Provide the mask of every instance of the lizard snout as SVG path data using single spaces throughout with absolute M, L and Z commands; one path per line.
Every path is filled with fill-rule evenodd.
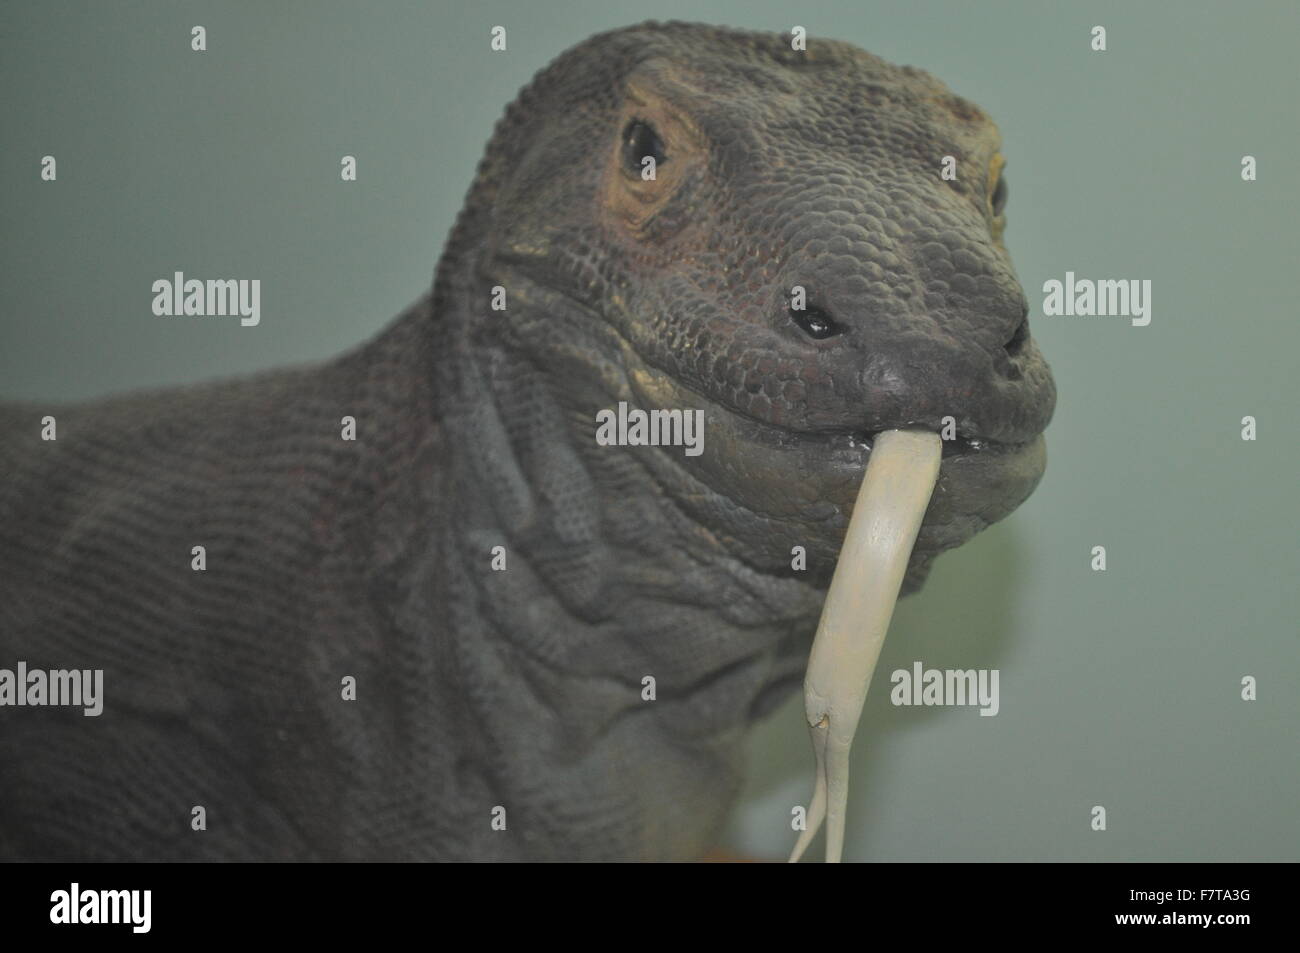
M 809 421 L 816 429 L 848 428 L 868 435 L 890 429 L 917 428 L 941 432 L 947 427 L 958 439 L 975 443 L 1022 444 L 1043 432 L 1054 410 L 1055 390 L 1050 373 L 1030 334 L 1027 304 L 1019 293 L 976 313 L 927 313 L 908 317 L 875 315 L 870 308 L 853 308 L 820 299 L 801 312 L 791 310 L 791 319 L 808 340 L 810 368 L 831 383 L 818 393 L 823 401 L 810 407 Z

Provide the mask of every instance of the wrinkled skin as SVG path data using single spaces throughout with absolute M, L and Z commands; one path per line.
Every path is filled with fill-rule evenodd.
M 434 292 L 366 346 L 326 366 L 172 394 L 123 399 L 67 412 L 129 443 L 142 416 L 177 442 L 172 460 L 128 463 L 156 528 L 220 514 L 257 527 L 224 559 L 246 569 L 199 619 L 182 597 L 159 609 L 157 592 L 113 590 L 99 625 L 62 623 L 52 644 L 81 652 L 61 665 L 103 663 L 123 716 L 86 752 L 73 719 L 8 735 L 0 755 L 19 792 L 0 815 L 5 856 L 181 857 L 691 859 L 714 844 L 738 787 L 744 731 L 797 686 L 874 432 L 957 421 L 907 579 L 916 589 L 933 558 L 1016 508 L 1040 478 L 1055 389 L 1025 323 L 1027 305 L 1001 240 L 998 133 L 982 112 L 918 70 L 894 67 L 847 44 L 813 38 L 806 53 L 790 52 L 788 38 L 669 23 L 598 35 L 560 57 L 525 90 L 500 123 L 439 267 Z M 18 569 L 3 658 L 50 658 L 51 574 L 77 583 L 67 561 L 105 545 L 78 512 L 106 461 L 59 438 L 84 482 L 54 480 L 31 440 L 5 461 L 15 476 L 0 503 L 12 545 L 41 555 Z M 704 410 L 704 454 L 687 458 L 678 447 L 598 447 L 594 414 L 623 400 L 635 406 Z M 93 639 L 111 617 L 173 663 L 164 674 Z M 105 517 L 102 532 L 146 561 L 159 550 Z M 193 803 L 236 822 L 195 837 L 185 827 Z M 340 451 L 335 421 L 359 407 L 357 448 Z M 12 516 L 34 498 L 67 517 L 38 525 Z M 191 467 L 196 439 L 244 450 Z M 104 800 L 49 797 L 52 784 L 104 790 Z M 202 488 L 168 495 L 162 465 Z M 358 701 L 338 702 L 338 678 L 357 675 Z M 6 434 L 33 425 L 13 408 L 3 413 Z M 128 837 L 114 807 L 129 799 L 136 814 Z M 634 171 L 645 153 L 659 158 L 653 182 Z M 31 756 L 38 749 L 80 750 L 77 761 Z M 489 572 L 490 550 L 504 545 L 508 571 Z M 790 312 L 792 286 L 806 288 L 808 312 Z M 238 476 L 239 498 L 203 490 Z M 807 548 L 807 571 L 791 570 L 791 547 Z M 493 287 L 506 289 L 507 311 L 490 309 Z M 507 809 L 506 831 L 488 826 L 496 805 Z M 939 177 L 947 155 L 957 158 L 956 181 Z M 656 678 L 657 700 L 641 699 L 644 676 Z M 251 658 L 267 670 L 245 678 Z

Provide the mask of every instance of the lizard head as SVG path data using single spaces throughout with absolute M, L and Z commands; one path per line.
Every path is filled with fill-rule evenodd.
M 876 433 L 904 427 L 947 433 L 939 480 L 913 555 L 904 591 L 919 585 L 934 555 L 963 541 L 1020 505 L 1046 466 L 1042 433 L 1054 409 L 1054 381 L 1027 328 L 1028 305 L 1002 240 L 1007 190 L 998 132 L 984 112 L 920 70 L 893 66 L 846 43 L 810 38 L 806 51 L 792 50 L 790 38 L 676 24 L 649 24 L 594 37 L 555 60 L 506 112 L 457 230 L 477 233 L 482 251 L 471 268 L 484 283 L 508 288 L 513 315 L 490 332 L 546 368 L 568 406 L 587 415 L 622 398 L 641 408 L 701 408 L 705 416 L 704 453 L 690 458 L 678 447 L 645 448 L 662 483 L 682 506 L 750 565 L 772 573 L 788 572 L 792 545 L 808 549 L 810 575 L 828 579 Z

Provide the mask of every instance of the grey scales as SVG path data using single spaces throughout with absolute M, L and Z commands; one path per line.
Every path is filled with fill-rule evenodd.
M 903 588 L 917 590 L 934 558 L 1009 513 L 1029 495 L 1045 468 L 1043 434 L 1056 402 L 1052 377 L 1027 328 L 1027 303 L 1002 241 L 1006 192 L 998 132 L 983 111 L 919 69 L 891 65 L 846 43 L 815 38 L 796 51 L 789 37 L 678 23 L 649 23 L 588 38 L 542 69 L 500 119 L 438 266 L 432 289 L 376 337 L 332 361 L 232 380 L 61 406 L 5 403 L 0 413 L 0 657 L 35 669 L 103 669 L 103 713 L 87 718 L 80 709 L 6 714 L 0 734 L 0 858 L 108 860 L 691 860 L 714 846 L 740 785 L 745 731 L 797 688 L 874 434 L 891 429 L 953 430 Z M 703 451 L 598 444 L 597 414 L 619 406 L 703 411 Z M 42 415 L 57 417 L 57 440 L 41 440 Z M 193 806 L 204 806 L 208 829 L 191 830 Z M 190 566 L 195 544 L 206 547 L 205 571 Z M 356 440 L 340 439 L 342 418 L 354 418 Z M 355 679 L 355 701 L 340 698 L 343 679 Z

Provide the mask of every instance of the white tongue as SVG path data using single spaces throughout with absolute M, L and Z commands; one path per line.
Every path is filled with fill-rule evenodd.
M 789 859 L 796 862 L 827 818 L 826 862 L 840 862 L 843 844 L 850 747 L 913 548 L 938 475 L 942 445 L 937 433 L 896 430 L 879 433 L 875 440 L 820 619 L 805 678 L 805 707 L 816 757 L 815 787 L 805 826 Z

